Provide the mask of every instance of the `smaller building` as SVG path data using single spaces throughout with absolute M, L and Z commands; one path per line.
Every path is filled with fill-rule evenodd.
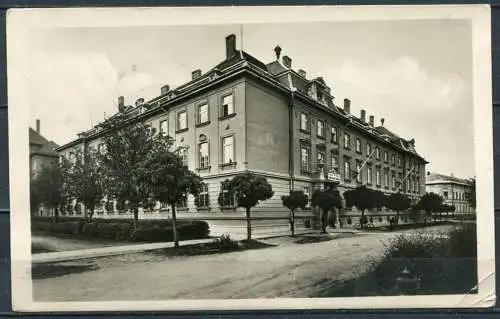
M 29 128 L 30 166 L 30 175 L 31 177 L 35 176 L 37 172 L 43 167 L 52 164 L 54 160 L 58 160 L 59 156 L 58 152 L 56 150 L 59 146 L 53 141 L 48 140 L 40 134 L 40 120 L 36 119 L 36 130 Z
M 432 192 L 441 196 L 444 200 L 444 204 L 455 206 L 455 214 L 471 215 L 475 213 L 475 209 L 471 205 L 470 199 L 473 188 L 473 183 L 472 179 L 464 179 L 455 177 L 453 174 L 449 176 L 441 174 L 428 172 L 426 178 L 426 192 L 428 193 Z

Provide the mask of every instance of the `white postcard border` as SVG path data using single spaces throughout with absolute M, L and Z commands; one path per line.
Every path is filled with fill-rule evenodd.
M 491 35 L 490 8 L 486 5 L 434 5 L 430 6 L 348 6 L 339 7 L 323 6 L 298 7 L 255 7 L 179 8 L 93 8 L 49 9 L 12 9 L 7 12 L 7 44 L 10 174 L 12 287 L 13 310 L 18 311 L 98 311 L 207 310 L 284 309 L 397 308 L 420 308 L 485 307 L 492 306 L 495 301 L 495 276 L 492 113 L 491 62 Z M 31 269 L 31 243 L 29 205 L 29 165 L 28 134 L 30 106 L 26 94 L 29 90 L 28 81 L 27 55 L 29 51 L 28 32 L 32 28 L 87 27 L 107 27 L 158 25 L 190 25 L 264 23 L 286 23 L 297 22 L 418 20 L 421 19 L 467 19 L 471 21 L 473 30 L 473 84 L 475 150 L 475 161 L 477 184 L 477 222 L 479 291 L 477 295 L 405 296 L 377 297 L 213 300 L 122 301 L 104 302 L 36 302 L 32 300 Z

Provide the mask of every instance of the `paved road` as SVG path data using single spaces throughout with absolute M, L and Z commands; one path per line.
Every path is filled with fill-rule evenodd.
M 369 262 L 380 256 L 386 241 L 396 234 L 375 234 L 350 236 L 326 242 L 298 245 L 281 241 L 279 246 L 265 249 L 195 257 L 167 258 L 144 253 L 82 261 L 78 263 L 92 263 L 98 266 L 97 270 L 51 278 L 33 280 L 34 301 L 89 301 L 134 300 L 199 299 L 258 298 L 291 297 L 314 297 L 320 288 L 317 283 L 325 279 L 341 282 L 358 276 L 367 269 Z M 442 232 L 444 227 L 434 228 Z

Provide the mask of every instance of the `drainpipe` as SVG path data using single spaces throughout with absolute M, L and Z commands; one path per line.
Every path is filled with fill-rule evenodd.
M 291 192 L 294 188 L 294 153 L 294 124 L 293 126 L 294 120 L 294 90 L 292 90 L 291 95 L 289 107 L 289 167 L 290 183 L 289 187 Z

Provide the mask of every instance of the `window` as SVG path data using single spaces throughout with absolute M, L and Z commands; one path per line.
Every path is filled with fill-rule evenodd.
M 183 197 L 185 198 L 180 199 L 176 204 L 176 208 L 181 209 L 186 209 L 187 207 L 187 198 Z
M 99 143 L 97 147 L 97 150 L 99 154 L 104 154 L 105 152 L 105 144 L 103 143 Z
M 388 152 L 386 151 L 384 151 L 384 162 L 387 163 L 388 161 Z
M 209 201 L 208 184 L 204 183 L 203 183 L 200 188 L 199 193 L 197 197 L 197 201 L 196 206 L 200 208 L 201 207 L 209 207 L 210 205 Z
M 376 147 L 375 150 L 375 155 L 377 160 L 381 159 L 380 158 L 380 151 L 379 147 Z
M 346 180 L 350 180 L 351 172 L 351 162 L 350 164 L 349 160 L 345 159 L 344 162 L 344 179 Z
M 233 96 L 232 94 L 228 94 L 222 98 L 222 106 L 221 115 L 222 117 L 226 117 L 231 115 L 234 114 Z
M 361 140 L 358 138 L 356 138 L 356 151 L 357 153 L 361 153 Z
M 381 185 L 381 181 L 380 170 L 376 170 L 376 185 L 379 186 Z
M 310 152 L 308 148 L 306 147 L 301 147 L 301 171 L 305 172 L 309 172 L 310 170 Z
M 332 126 L 331 129 L 331 142 L 334 143 L 338 143 L 338 131 L 337 127 Z
M 325 153 L 322 151 L 318 151 L 317 154 L 317 164 L 320 165 L 324 165 L 325 163 Z
M 209 120 L 208 108 L 208 104 L 207 103 L 203 103 L 198 106 L 198 124 L 202 124 L 208 122 Z
M 389 174 L 388 172 L 384 172 L 384 185 L 385 187 L 389 187 Z
M 317 123 L 317 136 L 320 137 L 324 138 L 325 132 L 324 122 L 320 120 L 318 120 Z
M 178 131 L 187 129 L 187 116 L 186 111 L 182 111 L 177 113 L 177 129 Z
M 349 149 L 350 149 L 351 144 L 350 139 L 350 135 L 348 133 L 344 133 L 344 148 Z
M 69 161 L 74 164 L 76 159 L 75 154 L 74 152 L 70 152 L 69 155 Z
M 367 143 L 366 146 L 366 155 L 369 156 L 370 156 L 372 152 L 372 148 L 370 143 Z
M 338 172 L 338 156 L 332 153 L 331 158 L 331 169 L 334 170 Z
M 391 180 L 392 188 L 396 188 L 396 180 L 395 175 L 396 174 L 392 173 Z
M 396 159 L 394 158 L 396 158 L 394 154 L 392 154 L 391 157 L 391 161 L 392 165 L 395 165 L 396 163 Z
M 225 182 L 221 182 L 221 190 L 219 204 L 223 207 L 234 207 L 234 199 L 229 193 L 229 181 L 223 181 Z
M 201 169 L 208 168 L 210 163 L 209 158 L 209 143 L 207 142 L 203 142 L 199 144 L 199 168 Z
M 402 161 L 401 156 L 398 156 L 398 166 L 401 167 L 402 167 Z
M 368 184 L 372 184 L 372 169 L 373 168 L 369 167 L 367 169 L 367 182 Z
M 303 191 L 307 198 L 307 202 L 306 207 L 310 207 L 311 193 L 311 189 L 309 187 L 305 187 L 304 186 Z
M 179 156 L 184 166 L 188 166 L 188 148 L 186 147 L 181 147 L 179 150 Z
M 168 135 L 168 121 L 167 119 L 165 120 L 160 121 L 160 133 L 163 135 Z
M 222 139 L 223 151 L 223 164 L 229 164 L 234 162 L 234 137 L 232 136 L 227 136 L 229 137 L 225 137 Z
M 361 163 L 357 163 L 356 168 L 357 173 L 356 177 L 356 181 L 359 183 L 362 183 L 362 173 L 361 169 L 362 167 Z
M 309 118 L 307 114 L 303 113 L 301 113 L 301 120 L 300 129 L 303 131 L 309 132 Z

